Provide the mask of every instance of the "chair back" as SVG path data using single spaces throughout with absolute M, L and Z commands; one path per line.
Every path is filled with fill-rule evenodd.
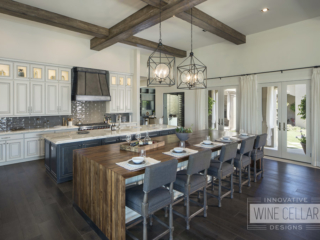
M 240 150 L 240 154 L 245 154 L 252 151 L 254 146 L 255 141 L 255 137 L 252 137 L 242 140 Z
M 146 167 L 145 174 L 144 178 L 143 191 L 147 193 L 151 191 L 164 185 L 170 184 L 170 183 L 175 181 L 176 180 L 176 176 L 178 160 L 177 159 L 173 159 L 171 160 L 152 165 L 148 167 Z
M 264 134 L 258 135 L 256 138 L 254 149 L 257 149 L 265 146 L 266 144 L 267 139 L 267 135 L 265 132 Z
M 187 173 L 188 175 L 192 175 L 200 172 L 201 171 L 208 169 L 210 167 L 211 157 L 211 150 L 206 150 L 197 153 L 190 156 L 188 162 Z
M 220 162 L 224 162 L 235 158 L 236 157 L 238 144 L 236 141 L 235 143 L 231 143 L 227 145 L 222 146 L 219 159 Z

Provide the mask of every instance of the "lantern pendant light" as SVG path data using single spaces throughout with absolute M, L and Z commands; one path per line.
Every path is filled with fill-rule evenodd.
M 177 67 L 178 73 L 177 88 L 180 89 L 187 89 L 191 90 L 198 89 L 206 89 L 207 87 L 207 67 L 199 60 L 194 56 L 193 49 L 192 22 L 193 18 L 192 11 L 192 7 L 191 10 L 191 51 L 189 57 L 188 57 Z
M 160 0 L 160 14 L 159 33 L 160 37 L 159 39 L 159 43 L 157 49 L 149 56 L 147 64 L 148 69 L 148 73 L 147 86 L 150 87 L 155 87 L 159 86 L 164 87 L 170 87 L 174 85 L 175 85 L 175 75 L 176 77 L 175 68 L 175 57 L 169 56 L 163 52 L 163 47 L 161 36 L 161 15 L 162 11 L 161 2 L 163 0 Z

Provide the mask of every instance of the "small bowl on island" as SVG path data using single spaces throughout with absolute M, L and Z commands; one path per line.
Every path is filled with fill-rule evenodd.
M 139 164 L 143 162 L 144 161 L 144 157 L 133 157 L 132 160 L 135 164 Z
M 180 147 L 175 147 L 174 150 L 175 152 L 180 153 L 184 151 L 184 149 Z

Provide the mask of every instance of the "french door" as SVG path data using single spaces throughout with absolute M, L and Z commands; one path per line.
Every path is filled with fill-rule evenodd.
M 238 118 L 239 114 L 238 115 L 240 107 L 236 105 L 239 104 L 239 86 L 226 86 L 222 87 L 216 87 L 208 90 L 208 128 L 215 129 L 225 131 L 234 131 L 238 128 L 239 120 Z
M 310 81 L 306 80 L 302 81 L 297 81 L 274 83 L 259 84 L 259 105 L 261 120 L 261 127 L 260 132 L 269 134 L 268 135 L 267 143 L 265 149 L 265 154 L 270 156 L 311 163 L 311 150 L 310 137 Z M 305 139 L 307 141 L 301 141 Z

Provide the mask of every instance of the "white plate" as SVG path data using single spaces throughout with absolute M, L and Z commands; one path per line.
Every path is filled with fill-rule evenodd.
M 208 140 L 204 140 L 202 143 L 206 145 L 212 145 L 214 143 L 212 141 Z
M 222 138 L 219 140 L 222 142 L 233 142 L 231 139 L 227 140 L 226 140 Z
M 248 134 L 246 133 L 241 133 L 240 136 L 248 136 Z
M 186 154 L 187 154 L 187 151 L 180 152 L 180 153 L 172 151 L 174 150 L 169 151 L 173 154 L 177 155 Z

